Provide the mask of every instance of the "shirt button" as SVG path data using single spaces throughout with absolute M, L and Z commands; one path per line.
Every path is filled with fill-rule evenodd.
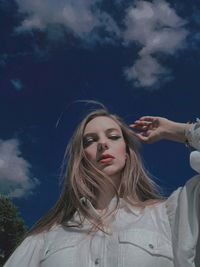
M 95 265 L 98 265 L 100 263 L 100 259 L 98 258 L 96 258 L 95 261 Z
M 153 244 L 149 244 L 149 248 L 153 249 L 154 248 Z

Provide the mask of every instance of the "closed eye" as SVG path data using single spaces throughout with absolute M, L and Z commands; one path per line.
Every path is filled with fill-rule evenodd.
M 88 146 L 97 140 L 98 139 L 93 137 L 89 137 L 85 139 L 84 138 L 83 143 L 84 147 L 87 147 Z M 121 136 L 117 135 L 111 135 L 107 137 L 112 140 L 117 140 L 121 138 Z
M 108 137 L 113 140 L 116 140 L 122 137 L 117 135 L 113 135 Z
M 94 138 L 90 137 L 90 138 L 85 139 L 83 142 L 84 147 L 87 147 L 88 146 L 95 141 Z

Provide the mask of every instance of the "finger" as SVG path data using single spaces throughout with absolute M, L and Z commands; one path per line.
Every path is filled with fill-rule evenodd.
M 129 125 L 145 125 L 143 124 L 149 125 L 153 123 L 150 121 L 143 121 L 137 120 L 132 124 Z
M 152 124 L 152 122 L 140 121 L 135 121 L 135 123 L 129 125 L 129 127 L 131 127 L 133 129 L 141 130 L 145 130 L 149 128 Z
M 143 125 L 148 125 L 152 124 L 152 121 L 136 120 L 134 123 L 134 124 Z
M 142 131 L 143 131 L 147 130 L 148 126 L 142 125 L 144 126 L 136 125 L 131 125 L 128 127 L 133 128 L 131 129 L 138 132 L 139 130 L 139 132 Z
M 153 121 L 157 118 L 153 116 L 143 116 L 139 118 L 139 120 L 152 121 Z
M 149 137 L 145 135 L 143 134 L 145 133 L 137 133 L 135 134 L 140 140 L 141 141 L 146 143 L 149 142 Z

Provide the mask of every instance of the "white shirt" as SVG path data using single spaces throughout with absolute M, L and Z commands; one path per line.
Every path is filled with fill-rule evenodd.
M 91 226 L 89 221 L 85 220 L 82 228 L 72 227 L 64 228 L 60 225 L 54 226 L 49 232 L 27 237 L 11 256 L 3 267 L 96 267 L 195 267 L 200 267 L 200 257 L 198 254 L 200 247 L 199 233 L 200 217 L 200 174 L 191 178 L 184 187 L 179 187 L 166 201 L 147 207 L 143 210 L 132 206 L 120 198 L 119 207 L 115 215 L 111 216 L 107 219 L 109 226 L 106 230 L 110 233 L 108 235 L 99 230 L 94 236 L 88 236 L 87 231 Z M 198 121 L 187 134 L 190 145 L 198 149 L 200 148 L 200 121 Z M 190 160 L 191 165 L 194 169 L 199 171 L 200 161 L 200 152 L 195 151 L 191 153 Z M 81 201 L 86 201 L 88 208 L 93 212 L 95 216 L 100 216 L 99 212 L 95 209 L 89 201 L 82 198 Z M 115 207 L 116 197 L 114 197 L 109 204 L 109 211 Z M 71 222 L 80 220 L 76 211 Z

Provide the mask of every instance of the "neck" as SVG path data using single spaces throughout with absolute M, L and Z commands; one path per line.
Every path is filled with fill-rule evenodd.
M 106 187 L 106 184 L 105 186 L 99 194 L 97 198 L 97 202 L 96 209 L 101 210 L 105 209 L 107 208 L 109 204 L 112 199 L 116 194 L 115 189 L 114 191 L 113 187 L 109 186 Z M 116 176 L 116 174 L 114 177 L 110 176 L 110 177 L 114 183 L 116 188 L 119 194 L 119 188 L 121 180 L 121 175 Z

